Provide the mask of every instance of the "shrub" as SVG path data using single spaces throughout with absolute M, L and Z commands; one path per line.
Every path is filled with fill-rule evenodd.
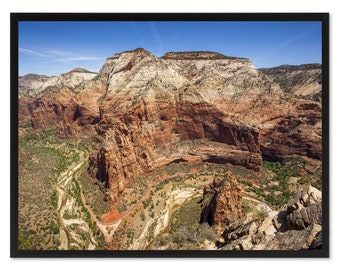
M 53 221 L 52 220 L 49 226 L 49 228 L 53 233 L 54 234 L 58 234 L 59 232 L 59 228 L 58 224 Z
M 56 190 L 54 190 L 52 194 L 50 200 L 51 198 L 51 203 L 54 208 L 57 209 L 58 205 L 58 194 Z
M 144 221 L 145 221 L 145 219 L 146 217 L 144 212 L 143 211 L 140 215 L 141 220 Z

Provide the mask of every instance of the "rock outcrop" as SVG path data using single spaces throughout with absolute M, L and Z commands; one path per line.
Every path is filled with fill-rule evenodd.
M 321 192 L 312 186 L 309 186 L 298 191 L 291 198 L 287 204 L 277 211 L 273 211 L 260 207 L 252 213 L 249 213 L 242 219 L 233 223 L 226 227 L 222 234 L 223 240 L 219 243 L 219 247 L 223 250 L 294 250 L 322 248 L 322 210 L 321 206 L 322 200 Z
M 289 201 L 287 205 L 287 228 L 291 230 L 302 230 L 306 228 L 315 223 L 315 224 L 322 225 L 322 204 L 321 206 L 322 198 L 322 193 L 318 190 L 311 186 L 308 187 L 297 192 Z
M 203 223 L 208 223 L 216 228 L 217 232 L 221 232 L 222 228 L 224 228 L 234 222 L 238 220 L 244 215 L 241 204 L 243 191 L 238 184 L 236 179 L 234 175 L 228 170 L 224 178 L 216 177 L 212 183 L 207 185 L 204 189 L 203 196 L 201 217 L 200 222 Z

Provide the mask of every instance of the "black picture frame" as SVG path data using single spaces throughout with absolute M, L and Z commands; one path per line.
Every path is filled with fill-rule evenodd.
M 329 13 L 324 13 L 10 13 L 10 30 L 11 34 L 10 41 L 10 70 L 11 126 L 11 140 L 10 144 L 11 154 L 10 159 L 11 165 L 10 174 L 10 221 L 11 225 L 10 236 L 10 257 L 16 258 L 25 257 L 37 257 L 41 258 L 52 257 L 74 258 L 79 257 L 94 257 L 98 258 L 111 257 L 126 257 L 130 258 L 163 257 L 179 258 L 184 257 L 208 257 L 212 258 L 221 257 L 258 257 L 267 258 L 271 257 L 282 258 L 329 258 Z M 323 196 L 322 205 L 322 248 L 314 250 L 303 250 L 291 251 L 281 250 L 269 251 L 265 250 L 255 251 L 217 251 L 199 250 L 195 251 L 165 250 L 161 251 L 145 250 L 117 250 L 113 251 L 105 250 L 86 251 L 70 250 L 59 250 L 55 251 L 47 250 L 18 250 L 18 243 L 18 79 L 19 75 L 18 68 L 18 28 L 19 22 L 28 22 L 30 21 L 149 21 L 245 21 L 249 22 L 268 21 L 278 22 L 299 21 L 313 21 L 322 23 L 322 192 Z

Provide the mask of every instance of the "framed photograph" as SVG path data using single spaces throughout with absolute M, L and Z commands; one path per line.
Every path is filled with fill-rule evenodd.
M 11 13 L 11 242 L 10 257 L 329 257 L 329 107 L 329 13 L 178 13 L 61 14 L 55 13 Z

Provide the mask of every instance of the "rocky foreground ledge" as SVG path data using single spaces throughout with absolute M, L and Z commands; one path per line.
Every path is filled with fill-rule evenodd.
M 205 188 L 205 202 L 210 195 L 210 203 L 203 204 L 202 218 L 201 222 L 208 222 L 216 227 L 221 233 L 221 237 L 217 244 L 217 248 L 223 250 L 288 250 L 317 249 L 322 247 L 322 192 L 311 186 L 306 187 L 298 191 L 289 199 L 288 203 L 283 206 L 277 211 L 272 211 L 266 204 L 259 202 L 254 209 L 240 217 L 242 212 L 241 196 L 242 192 L 237 185 L 236 180 L 228 171 L 223 185 L 220 180 Z M 228 194 L 229 200 L 222 204 L 223 194 Z M 225 224 L 224 230 L 221 230 L 221 224 Z M 223 216 L 221 213 L 227 213 Z

